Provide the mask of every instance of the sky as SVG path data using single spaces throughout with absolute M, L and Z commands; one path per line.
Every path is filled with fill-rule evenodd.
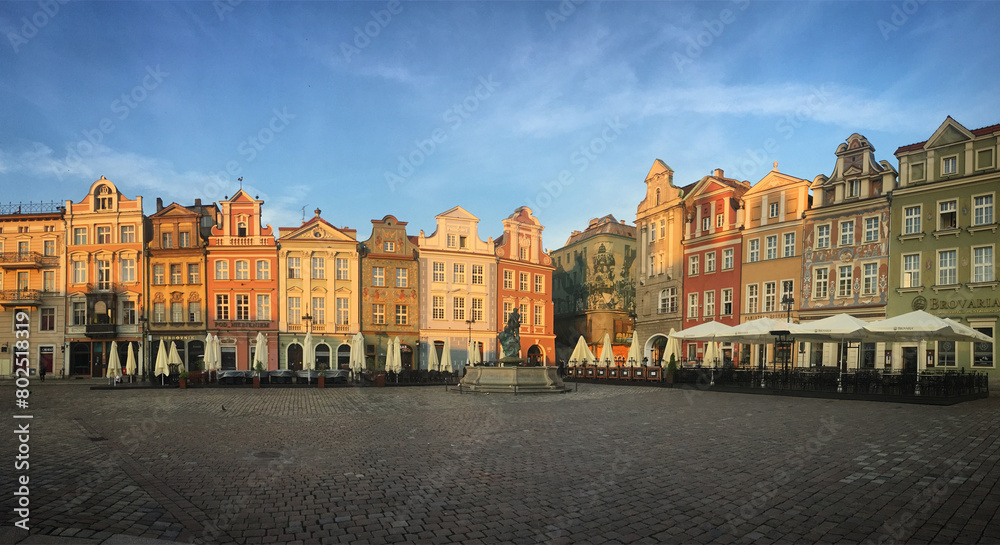
M 274 226 L 297 226 L 317 208 L 331 225 L 354 228 L 362 241 L 371 234 L 371 220 L 394 214 L 413 235 L 435 231 L 435 216 L 459 205 L 478 217 L 481 239 L 502 235 L 502 219 L 528 205 L 545 227 L 543 245 L 554 250 L 594 218 L 610 214 L 631 224 L 645 192 L 644 178 L 657 158 L 671 166 L 677 186 L 689 184 L 721 167 L 727 176 L 757 183 L 777 160 L 779 171 L 809 180 L 832 171 L 836 147 L 854 133 L 864 134 L 876 149 L 876 159 L 898 164 L 892 153 L 900 146 L 926 140 L 949 114 L 969 129 L 1000 123 L 999 10 L 992 1 L 653 1 L 357 2 L 220 0 L 192 2 L 46 0 L 0 2 L 0 202 L 81 201 L 92 183 L 104 175 L 130 199 L 142 194 L 147 214 L 155 212 L 155 198 L 187 205 L 230 198 L 240 186 L 264 200 L 263 221 Z

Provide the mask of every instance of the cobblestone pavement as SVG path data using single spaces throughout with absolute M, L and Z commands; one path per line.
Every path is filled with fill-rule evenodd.
M 457 395 L 442 388 L 220 389 L 91 391 L 86 385 L 49 383 L 31 385 L 30 534 L 12 528 L 14 479 L 11 460 L 2 462 L 3 543 L 126 543 L 136 539 L 207 543 L 337 543 L 341 542 L 486 543 L 861 543 L 1000 542 L 1000 401 L 995 398 L 946 407 L 793 398 L 585 384 L 576 392 L 550 396 Z M 7 432 L 3 452 L 12 459 L 17 445 Z M 13 386 L 0 386 L 13 409 Z

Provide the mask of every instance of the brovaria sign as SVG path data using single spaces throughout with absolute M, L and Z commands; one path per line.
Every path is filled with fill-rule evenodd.
M 939 311 L 962 313 L 995 312 L 1000 310 L 1000 298 L 965 298 L 943 299 L 935 298 L 927 299 L 921 296 L 917 296 L 913 301 L 911 306 L 915 310 Z

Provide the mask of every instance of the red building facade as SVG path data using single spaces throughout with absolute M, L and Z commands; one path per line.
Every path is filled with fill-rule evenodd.
M 685 329 L 710 321 L 716 321 L 732 326 L 739 325 L 742 246 L 741 228 L 743 219 L 741 197 L 750 187 L 749 182 L 725 178 L 722 169 L 715 169 L 713 175 L 702 178 L 685 198 L 686 219 L 683 242 L 684 268 L 683 325 Z M 720 365 L 733 359 L 735 353 L 732 346 L 726 343 L 721 346 L 721 359 L 716 362 L 701 362 L 706 347 L 704 342 L 689 341 L 682 344 L 682 358 L 686 364 Z
M 263 201 L 252 198 L 241 188 L 231 199 L 221 202 L 221 225 L 212 228 L 207 250 L 208 331 L 219 336 L 222 355 L 221 369 L 251 369 L 256 346 L 255 338 L 259 332 L 265 334 L 268 350 L 268 369 L 278 369 L 278 325 L 277 314 L 282 298 L 278 298 L 278 258 L 276 242 L 270 225 L 262 226 L 260 220 Z

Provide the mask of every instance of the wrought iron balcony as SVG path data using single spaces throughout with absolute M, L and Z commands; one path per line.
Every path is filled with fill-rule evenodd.
M 0 253 L 0 267 L 5 268 L 36 268 L 48 265 L 56 265 L 56 256 L 43 256 L 40 252 L 26 251 L 18 251 L 16 252 L 6 252 Z
M 96 284 L 92 283 L 87 283 L 87 293 L 123 293 L 127 291 L 127 287 L 120 283 L 100 282 Z
M 40 290 L 32 290 L 24 289 L 22 290 L 5 290 L 0 293 L 0 304 L 5 305 L 17 305 L 36 306 L 42 303 Z

